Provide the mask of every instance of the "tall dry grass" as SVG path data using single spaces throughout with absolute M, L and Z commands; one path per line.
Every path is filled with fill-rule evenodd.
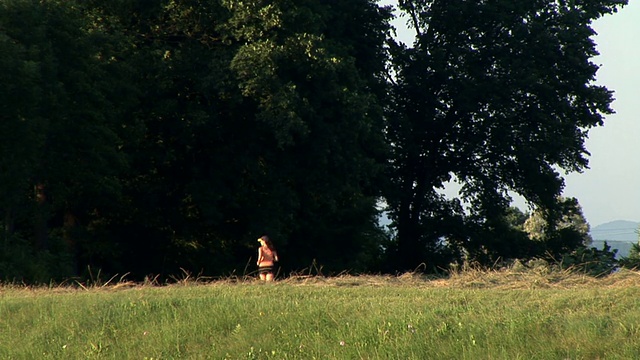
M 556 271 L 541 267 L 525 268 L 511 267 L 493 271 L 469 269 L 439 277 L 408 273 L 397 276 L 366 275 L 325 277 L 295 275 L 267 284 L 250 277 L 231 277 L 215 281 L 187 274 L 161 286 L 154 281 L 136 285 L 121 278 L 116 281 L 70 283 L 63 286 L 33 287 L 6 285 L 0 288 L 0 358 L 13 359 L 329 359 L 631 359 L 640 352 L 640 272 L 625 270 L 599 279 L 569 271 Z

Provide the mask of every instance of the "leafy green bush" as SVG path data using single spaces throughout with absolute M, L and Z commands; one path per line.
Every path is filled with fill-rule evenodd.
M 53 280 L 62 280 L 70 277 L 73 273 L 72 258 L 68 252 L 63 249 L 63 246 L 57 246 L 60 240 L 51 239 L 54 246 L 47 250 L 36 251 L 30 242 L 14 234 L 8 238 L 2 246 L 2 251 L 0 251 L 0 281 L 4 281 L 14 283 L 47 283 Z
M 563 269 L 568 269 L 586 273 L 593 276 L 602 276 L 610 274 L 618 268 L 618 262 L 615 257 L 616 257 L 617 249 L 613 249 L 605 242 L 602 251 L 594 247 L 589 248 L 585 247 L 581 247 L 573 251 L 562 256 L 561 267 Z
M 640 243 L 633 244 L 628 257 L 624 257 L 619 260 L 620 266 L 625 268 L 632 269 L 636 269 L 640 268 Z

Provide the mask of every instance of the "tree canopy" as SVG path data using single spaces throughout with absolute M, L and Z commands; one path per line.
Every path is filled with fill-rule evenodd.
M 392 49 L 395 81 L 388 119 L 388 143 L 392 145 L 392 167 L 389 174 L 394 185 L 386 199 L 398 232 L 398 252 L 400 261 L 411 267 L 422 261 L 444 237 L 464 248 L 482 246 L 482 237 L 459 236 L 457 227 L 446 226 L 452 219 L 463 217 L 471 228 L 478 224 L 486 229 L 510 204 L 509 191 L 521 195 L 535 206 L 557 210 L 557 199 L 565 185 L 558 170 L 581 171 L 588 166 L 587 153 L 584 143 L 589 129 L 603 124 L 603 115 L 611 113 L 612 92 L 604 87 L 593 84 L 598 67 L 589 60 L 597 54 L 590 25 L 592 21 L 615 10 L 624 1 L 600 1 L 596 4 L 570 1 L 400 1 L 399 7 L 407 13 L 417 38 L 411 48 L 397 45 Z M 464 217 L 459 199 L 449 200 L 439 193 L 451 179 L 461 183 L 461 197 L 468 205 Z
M 555 229 L 568 209 L 557 200 L 564 186 L 559 170 L 582 171 L 588 164 L 584 141 L 589 129 L 603 124 L 603 116 L 611 112 L 612 91 L 592 83 L 598 67 L 589 60 L 596 55 L 591 22 L 623 5 L 626 1 L 569 2 L 541 1 L 399 1 L 397 9 L 407 15 L 417 40 L 407 47 L 392 39 L 392 9 L 371 0 L 238 1 L 186 0 L 116 0 L 110 1 L 0 0 L 0 207 L 2 230 L 1 278 L 40 282 L 77 276 L 90 269 L 140 278 L 156 273 L 166 277 L 184 270 L 216 276 L 251 272 L 257 237 L 268 233 L 278 246 L 284 271 L 299 271 L 312 265 L 316 271 L 400 271 L 425 263 L 434 269 L 469 256 L 488 262 L 497 257 L 534 256 L 542 250 L 523 232 L 523 214 L 509 208 L 509 192 L 519 193 L 540 210 L 549 229 Z M 452 179 L 463 185 L 460 198 L 449 199 L 441 191 Z M 391 232 L 377 224 L 383 209 L 391 220 Z

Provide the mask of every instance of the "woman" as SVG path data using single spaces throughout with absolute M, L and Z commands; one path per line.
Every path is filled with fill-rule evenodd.
M 261 245 L 258 250 L 258 258 L 257 263 L 259 272 L 259 276 L 261 280 L 269 281 L 273 281 L 273 276 L 274 262 L 279 261 L 277 253 L 273 244 L 268 237 L 269 236 L 264 235 L 257 240 Z

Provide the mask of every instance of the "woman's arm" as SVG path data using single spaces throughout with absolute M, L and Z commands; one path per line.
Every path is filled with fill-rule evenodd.
M 259 248 L 258 250 L 258 254 L 257 265 L 261 265 L 260 264 L 263 259 L 262 248 Z

